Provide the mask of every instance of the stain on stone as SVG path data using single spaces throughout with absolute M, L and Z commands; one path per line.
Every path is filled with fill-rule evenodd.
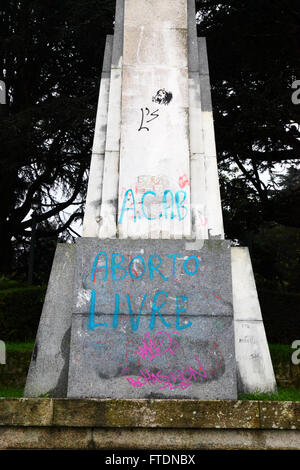
M 112 207 L 117 208 L 118 200 L 116 199 L 109 199 L 111 200 L 107 200 L 107 205 L 111 205 Z
M 48 392 L 50 397 L 59 398 L 67 397 L 68 379 L 69 360 L 70 350 L 71 328 L 69 328 L 66 332 L 62 340 L 61 345 L 61 350 L 60 348 L 61 355 L 64 361 L 64 364 L 61 370 L 56 386 Z
M 38 341 L 36 340 L 34 347 L 34 348 L 32 356 L 32 360 L 35 361 L 36 361 L 38 352 Z

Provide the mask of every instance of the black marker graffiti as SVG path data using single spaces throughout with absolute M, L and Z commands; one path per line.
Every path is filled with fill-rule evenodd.
M 171 101 L 173 97 L 173 94 L 170 92 L 168 92 L 164 89 L 159 89 L 156 94 L 152 99 L 152 101 L 158 104 L 168 105 Z
M 141 120 L 140 129 L 139 127 L 138 131 L 145 130 L 149 131 L 149 128 L 143 125 L 145 124 L 143 123 L 147 124 L 159 117 L 159 114 L 157 114 L 158 110 L 158 109 L 150 113 L 150 112 L 149 108 L 145 107 L 147 108 L 141 108 L 142 115 Z M 147 117 L 151 117 L 151 119 L 148 119 L 147 121 Z

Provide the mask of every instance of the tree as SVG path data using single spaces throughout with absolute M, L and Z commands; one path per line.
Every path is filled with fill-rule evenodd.
M 0 262 L 0 272 L 9 272 L 16 252 L 23 245 L 22 254 L 26 252 L 30 233 L 33 202 L 40 201 L 37 211 L 38 235 L 42 239 L 71 235 L 70 224 L 78 218 L 82 218 L 90 157 L 103 52 L 106 34 L 113 32 L 114 0 L 2 0 L 0 8 L 0 78 L 6 81 L 9 101 L 7 117 L 2 120 L 0 130 L 0 239 L 2 251 Z M 300 77 L 300 9 L 298 0 L 197 0 L 198 18 L 198 35 L 207 36 L 211 77 L 217 145 L 226 234 L 228 238 L 250 245 L 253 237 L 267 222 L 299 227 L 299 194 L 283 186 L 276 173 L 278 164 L 296 167 L 299 159 L 299 106 L 295 106 L 291 100 L 293 82 Z M 66 220 L 62 219 L 62 211 L 71 205 L 78 208 Z M 270 182 L 266 183 L 261 176 L 265 171 L 270 173 Z
M 300 134 L 299 120 L 300 106 L 292 103 L 293 82 L 300 78 L 300 3 L 296 0 L 198 0 L 197 4 L 198 10 L 198 35 L 207 36 L 220 180 L 226 237 L 240 244 L 249 246 L 258 287 L 264 300 L 263 289 L 297 292 L 299 288 L 299 264 L 300 190 L 299 182 Z
M 198 12 L 198 35 L 207 36 L 213 97 L 215 125 L 222 193 L 225 209 L 227 232 L 232 238 L 246 238 L 246 233 L 257 227 L 264 220 L 282 222 L 283 215 L 278 205 L 278 199 L 273 192 L 280 192 L 281 188 L 276 184 L 276 164 L 282 163 L 286 169 L 290 165 L 295 165 L 300 156 L 300 139 L 299 117 L 300 106 L 295 106 L 291 101 L 292 84 L 300 74 L 300 3 L 296 0 L 200 0 L 197 2 Z M 299 228 L 300 217 L 295 217 L 296 205 L 296 201 L 291 197 L 289 202 L 295 209 L 285 214 L 285 224 Z M 266 171 L 270 172 L 271 183 L 267 184 L 260 176 Z M 244 226 L 244 235 L 240 232 Z
M 112 32 L 115 2 L 111 0 L 21 0 L 2 0 L 0 8 L 0 79 L 5 80 L 8 94 L 7 116 L 1 121 L 0 138 L 1 157 L 0 162 L 0 239 L 1 247 L 0 272 L 10 272 L 15 241 L 20 242 L 30 236 L 32 201 L 39 200 L 39 206 L 36 211 L 36 219 L 44 236 L 52 237 L 66 231 L 72 221 L 82 217 L 83 206 L 86 187 L 87 169 L 89 165 L 102 61 L 106 35 Z M 77 205 L 78 209 L 65 222 L 60 215 L 70 204 Z M 50 219 L 52 228 L 46 232 L 42 223 Z

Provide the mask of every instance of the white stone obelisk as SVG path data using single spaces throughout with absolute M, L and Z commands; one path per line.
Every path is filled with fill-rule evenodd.
M 117 0 L 114 38 L 108 36 L 103 69 L 83 230 L 84 237 L 115 238 L 163 238 L 224 239 L 224 232 L 218 173 L 208 62 L 205 38 L 197 38 L 194 0 Z M 265 333 L 249 254 L 246 248 L 232 248 L 233 300 L 235 328 L 235 339 L 240 391 L 275 391 L 276 384 Z
M 180 238 L 191 235 L 190 200 L 189 102 L 188 87 L 187 4 L 185 0 L 174 0 L 170 10 L 170 1 L 158 0 L 139 2 L 128 0 L 125 2 L 122 107 L 118 210 L 118 230 L 121 238 L 133 237 L 146 238 L 167 238 L 171 235 Z
M 195 0 L 116 0 L 115 33 L 107 38 L 100 90 L 82 236 L 102 239 L 109 238 L 192 238 L 192 242 L 187 242 L 188 249 L 200 250 L 205 239 L 224 239 L 222 212 L 218 174 L 208 64 L 205 38 L 197 38 L 195 15 Z M 63 397 L 67 396 L 71 330 L 77 257 L 75 244 L 59 244 L 55 256 L 26 385 L 25 396 L 38 396 L 48 393 L 52 396 Z M 236 359 L 239 392 L 270 391 L 277 389 L 258 299 L 248 248 L 234 247 L 231 251 L 232 284 Z M 0 105 L 5 103 L 5 85 L 0 81 Z
M 83 231 L 83 236 L 97 236 L 101 238 L 175 238 L 192 237 L 197 239 L 224 238 L 224 234 L 218 175 L 205 38 L 197 39 L 194 0 L 149 0 L 142 2 L 134 0 L 117 0 L 114 39 L 108 37 L 101 84 L 95 136 Z

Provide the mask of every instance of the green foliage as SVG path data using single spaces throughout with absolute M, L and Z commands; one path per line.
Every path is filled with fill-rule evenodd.
M 272 360 L 273 363 L 288 362 L 291 360 L 291 356 L 294 350 L 295 349 L 292 349 L 290 345 L 280 344 L 269 344 L 269 348 Z
M 266 332 L 269 343 L 276 343 L 285 345 L 290 344 L 296 339 L 300 338 L 300 324 L 299 320 L 300 316 L 300 294 L 290 293 L 283 293 L 279 291 L 275 291 L 259 290 L 258 293 Z
M 32 225 L 31 212 L 33 201 L 38 200 L 39 206 L 36 210 L 37 238 L 56 237 L 67 230 L 71 222 L 82 218 L 87 178 L 86 171 L 89 167 L 104 48 L 107 34 L 112 34 L 115 4 L 115 0 L 23 0 L 19 3 L 12 0 L 2 0 L 0 7 L 0 80 L 5 80 L 8 93 L 7 113 L 0 123 L 0 146 L 1 150 L 0 169 L 0 242 L 2 250 L 0 261 L 0 272 L 10 272 L 15 255 L 24 248 L 28 253 L 28 242 Z M 61 216 L 61 212 L 74 203 L 73 211 L 67 221 Z
M 225 227 L 227 238 L 249 245 L 249 235 L 259 230 L 260 226 L 267 221 L 292 227 L 300 227 L 299 205 L 300 197 L 299 177 L 295 179 L 293 184 L 284 184 L 278 173 L 278 163 L 282 164 L 282 171 L 291 168 L 289 177 L 290 181 L 299 161 L 300 140 L 299 115 L 300 107 L 293 104 L 291 98 L 293 92 L 292 83 L 300 77 L 300 5 L 298 0 L 196 0 L 199 15 L 198 34 L 207 38 L 213 102 L 213 106 Z M 260 177 L 263 172 L 271 178 L 268 184 Z
M 0 278 L 0 291 L 2 291 L 8 289 L 16 288 L 20 287 L 24 287 L 24 283 L 14 279 L 12 279 L 3 275 Z
M 286 388 L 278 387 L 278 394 L 274 393 L 271 394 L 258 392 L 249 394 L 241 394 L 239 397 L 240 400 L 248 400 L 271 401 L 291 401 L 296 402 L 300 401 L 300 389 L 294 388 Z
M 22 398 L 24 393 L 24 388 L 0 388 L 0 397 L 9 398 L 9 397 L 14 398 Z
M 254 271 L 256 274 L 257 285 L 259 289 L 276 290 L 283 292 L 299 292 L 300 280 L 300 228 L 288 227 L 276 224 L 264 224 L 256 234 L 253 234 L 251 241 L 251 252 Z
M 9 94 L 7 114 L 0 126 L 0 243 L 2 250 L 0 261 L 0 272 L 10 273 L 17 265 L 20 279 L 25 279 L 28 262 L 32 202 L 36 199 L 41 202 L 36 214 L 37 226 L 37 245 L 35 282 L 46 282 L 57 237 L 63 234 L 63 240 L 72 235 L 69 229 L 71 222 L 82 218 L 95 119 L 103 53 L 106 35 L 113 32 L 115 0 L 21 0 L 2 0 L 0 8 L 0 78 L 5 80 Z M 291 103 L 292 82 L 300 77 L 300 0 L 195 0 L 199 16 L 198 35 L 207 37 L 213 99 L 213 106 L 226 237 L 251 247 L 252 241 L 269 222 L 286 227 L 300 227 L 299 209 L 300 195 L 298 162 L 300 148 L 299 107 Z M 297 291 L 298 273 L 296 252 L 291 250 L 287 257 L 276 254 L 271 263 L 273 243 L 268 240 L 269 251 L 255 239 L 251 253 L 258 280 L 262 280 L 264 288 Z M 65 222 L 60 214 L 74 202 L 76 211 Z M 291 233 L 281 242 L 287 246 L 297 243 L 296 233 Z M 290 171 L 286 177 L 276 174 L 278 163 L 283 163 L 283 170 L 290 166 Z M 269 172 L 271 179 L 269 185 L 261 179 L 261 172 Z
M 252 158 L 261 170 L 264 166 L 263 162 L 271 164 L 291 159 L 299 159 L 299 127 L 288 125 L 298 122 L 299 110 L 291 101 L 292 83 L 298 76 L 300 68 L 299 45 L 300 21 L 300 10 L 298 0 L 226 0 L 198 0 L 197 4 L 199 15 L 198 36 L 207 36 L 209 49 L 210 67 L 214 98 L 214 111 L 220 160 L 227 158 L 237 164 L 236 156 L 242 162 L 249 160 L 248 180 L 260 191 L 252 162 Z M 262 190 L 266 189 L 261 185 Z
M 27 342 L 6 342 L 6 351 L 33 351 L 34 345 L 34 341 L 31 341 Z
M 30 287 L 11 289 L 0 291 L 0 338 L 4 341 L 22 341 L 33 340 L 35 337 L 41 313 L 46 290 L 46 287 L 34 286 Z

